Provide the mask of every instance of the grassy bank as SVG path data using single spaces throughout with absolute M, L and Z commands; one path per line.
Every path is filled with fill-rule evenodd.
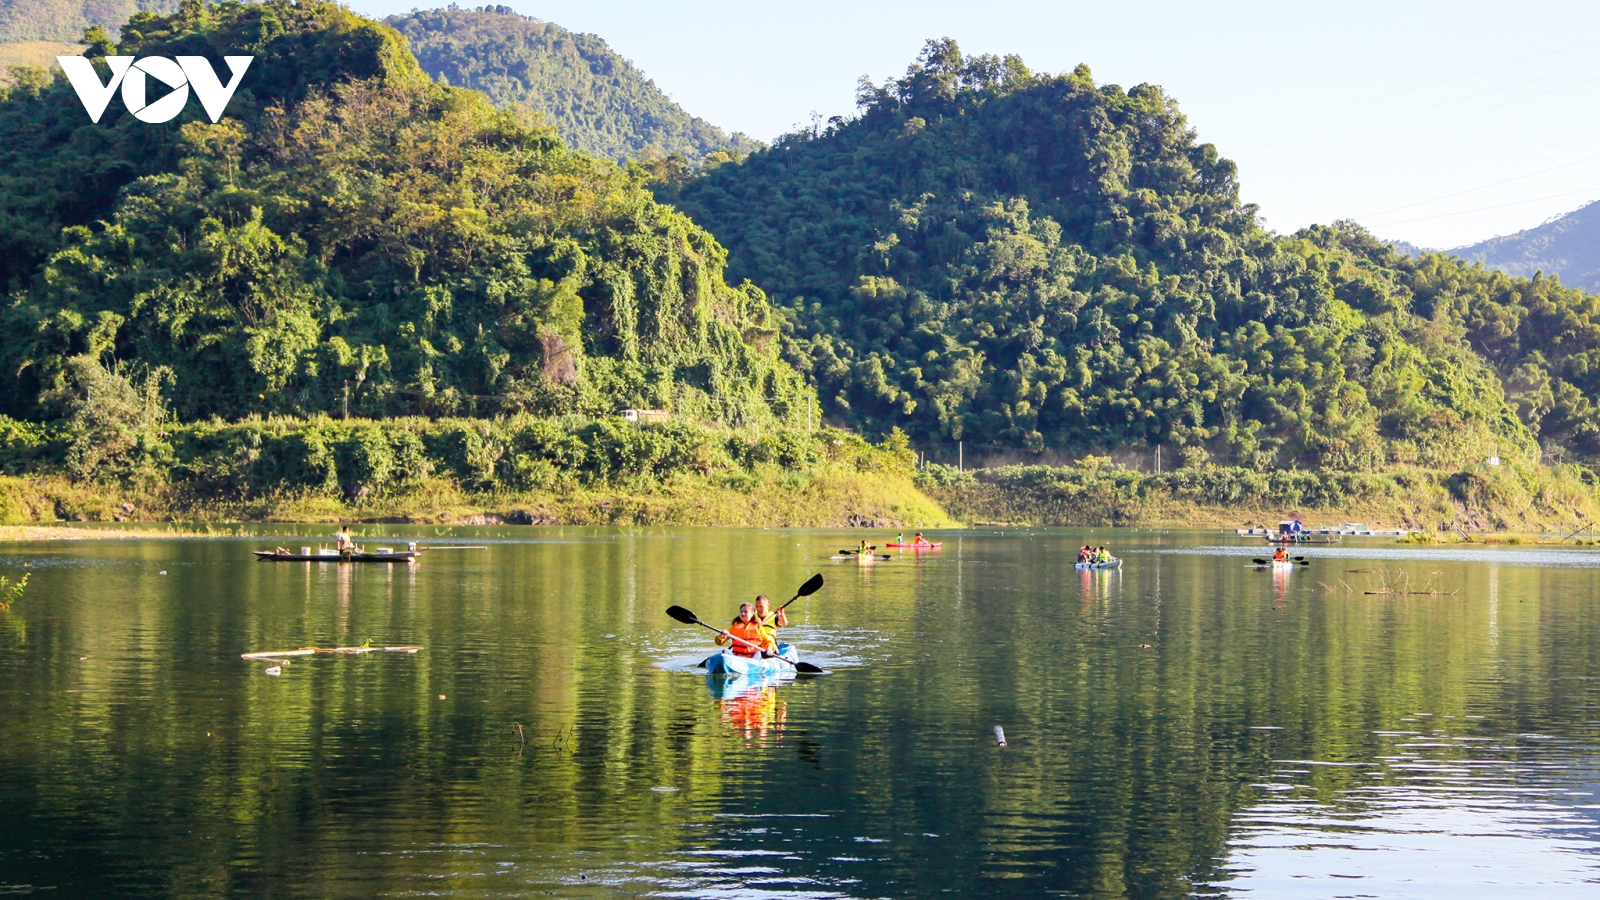
M 563 491 L 468 491 L 450 479 L 440 478 L 355 501 L 324 495 L 289 493 L 246 500 L 206 499 L 197 501 L 163 485 L 140 488 L 111 485 L 80 485 L 63 478 L 0 478 L 0 524 L 34 531 L 37 524 L 56 521 L 279 522 L 405 522 L 443 524 L 557 524 L 580 525 L 661 524 L 766 527 L 947 527 L 954 524 L 942 509 L 918 491 L 906 475 L 823 470 L 804 473 L 741 473 L 736 476 L 679 476 L 648 489 L 596 486 Z M 44 539 L 17 531 L 0 539 Z
M 1021 524 L 1171 527 L 1235 527 L 1250 523 L 1273 523 L 1292 511 L 1316 522 L 1356 521 L 1442 533 L 1500 531 L 1565 533 L 1600 518 L 1594 474 L 1580 467 L 1486 466 L 1455 472 L 1408 469 L 1377 473 L 1318 471 L 1260 472 L 1238 468 L 1205 466 L 1156 475 L 1135 472 L 1090 459 L 1090 464 L 1073 467 L 1017 466 L 957 473 L 952 467 L 930 466 L 918 475 L 918 485 L 956 519 L 966 522 L 1000 522 Z
M 77 521 L 373 521 L 451 523 L 938 527 L 954 523 L 914 485 L 914 457 L 900 435 L 876 445 L 844 432 L 725 428 L 685 422 L 636 424 L 614 419 L 528 417 L 492 419 L 293 420 L 280 418 L 167 426 L 144 433 L 86 439 L 84 434 L 26 423 L 0 422 L 0 464 L 10 477 L 0 478 L 0 525 Z

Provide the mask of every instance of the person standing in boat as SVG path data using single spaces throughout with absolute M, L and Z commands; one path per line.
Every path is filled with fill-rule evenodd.
M 774 612 L 771 608 L 771 602 L 769 596 L 762 594 L 757 597 L 755 603 L 755 615 L 766 638 L 766 643 L 776 649 L 778 628 L 788 626 L 786 611 L 780 608 Z
M 749 603 L 742 603 L 736 618 L 716 639 L 716 644 L 720 646 L 729 646 L 734 654 L 743 657 L 755 657 L 758 652 L 769 653 L 775 650 L 775 646 L 769 646 L 765 632 L 755 614 L 755 607 Z
M 357 552 L 357 548 L 352 536 L 349 525 L 344 525 L 336 536 L 337 545 L 336 545 L 338 553 L 343 557 L 347 558 Z

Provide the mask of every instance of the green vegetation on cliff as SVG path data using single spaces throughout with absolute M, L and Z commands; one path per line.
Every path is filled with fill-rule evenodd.
M 653 158 L 679 154 L 696 161 L 712 153 L 743 155 L 761 145 L 742 134 L 726 135 L 721 129 L 684 111 L 641 72 L 595 35 L 570 32 L 557 25 L 520 15 L 506 6 L 486 6 L 479 9 L 448 8 L 413 12 L 384 20 L 407 37 L 421 67 L 434 78 L 448 84 L 483 91 L 500 107 L 523 104 L 543 114 L 568 146 L 602 158 L 617 160 Z
M 0 0 L 0 43 L 44 41 L 55 42 L 76 42 L 90 26 L 101 26 L 113 34 L 133 15 L 141 11 L 168 12 L 177 9 L 181 0 Z
M 491 105 L 480 93 L 436 85 L 420 70 L 398 33 L 329 2 L 187 3 L 171 17 L 138 14 L 124 27 L 117 53 L 137 55 L 249 53 L 257 57 L 221 123 L 211 125 L 194 102 L 181 120 L 158 128 L 136 121 L 115 102 L 93 127 L 68 83 L 41 74 L 0 94 L 0 131 L 19 137 L 0 148 L 0 282 L 9 286 L 0 369 L 7 411 L 20 418 L 57 419 L 100 370 L 159 381 L 180 419 L 331 412 L 371 416 L 613 413 L 620 407 L 670 407 L 702 419 L 740 422 L 804 420 L 811 393 L 778 355 L 777 323 L 759 289 L 724 282 L 724 250 L 688 217 L 654 201 L 636 174 L 566 148 L 552 131 Z
M 902 435 L 876 446 L 838 430 L 734 429 L 683 422 L 631 423 L 618 418 L 512 416 L 490 420 L 408 417 L 373 420 L 247 418 L 241 421 L 179 424 L 164 421 L 149 398 L 123 392 L 123 401 L 84 401 L 68 423 L 41 425 L 0 418 L 0 474 L 11 477 L 0 492 L 0 525 L 66 518 L 269 518 L 288 519 L 381 518 L 452 521 L 486 512 L 522 524 L 597 524 L 670 522 L 682 524 L 935 526 L 950 524 L 945 514 L 912 486 L 915 458 Z
M 903 79 L 860 86 L 858 115 L 787 136 L 743 161 L 695 173 L 683 166 L 657 166 L 657 190 L 728 246 L 732 273 L 756 281 L 790 317 L 786 353 L 816 385 L 829 416 L 876 435 L 898 426 L 948 459 L 954 440 L 1073 452 L 1157 445 L 1254 469 L 1299 465 L 1355 470 L 1392 466 L 1462 467 L 1495 453 L 1532 460 L 1540 450 L 1600 459 L 1600 410 L 1586 399 L 1600 391 L 1600 325 L 1595 298 L 1545 280 L 1515 279 L 1436 254 L 1410 260 L 1346 222 L 1280 237 L 1266 232 L 1239 198 L 1235 167 L 1210 144 L 1198 144 L 1174 100 L 1157 87 L 1096 84 L 1085 66 L 1061 76 L 1030 72 L 1017 57 L 966 56 L 949 40 L 931 42 Z

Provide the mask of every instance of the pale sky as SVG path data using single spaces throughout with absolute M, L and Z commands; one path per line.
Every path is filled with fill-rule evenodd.
M 851 112 L 856 79 L 864 73 L 877 81 L 902 73 L 928 38 L 953 36 L 966 53 L 1019 54 L 1034 71 L 1064 71 L 1086 62 L 1099 82 L 1159 84 L 1176 98 L 1200 137 L 1240 164 L 1244 200 L 1259 204 L 1268 227 L 1281 232 L 1341 218 L 1357 218 L 1380 236 L 1432 247 L 1452 247 L 1533 226 L 1600 197 L 1600 2 L 1573 0 L 1345 0 L 1341 2 L 1090 2 L 1029 0 L 764 2 L 757 0 L 651 3 L 616 0 L 503 0 L 503 5 L 576 31 L 598 34 L 694 116 L 766 141 L 820 114 L 824 117 Z M 353 0 L 354 9 L 377 16 L 430 5 L 386 0 Z

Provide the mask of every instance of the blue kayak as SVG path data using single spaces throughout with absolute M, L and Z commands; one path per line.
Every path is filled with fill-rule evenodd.
M 1109 569 L 1119 569 L 1122 563 L 1121 559 L 1113 558 L 1104 562 L 1080 562 L 1075 564 L 1075 569 L 1081 571 Z
M 792 645 L 781 642 L 777 644 L 779 654 L 787 663 L 775 658 L 764 658 L 760 656 L 748 657 L 738 655 L 726 650 L 708 657 L 703 664 L 708 674 L 754 677 L 772 675 L 795 674 L 795 667 L 789 663 L 798 662 L 798 657 Z

